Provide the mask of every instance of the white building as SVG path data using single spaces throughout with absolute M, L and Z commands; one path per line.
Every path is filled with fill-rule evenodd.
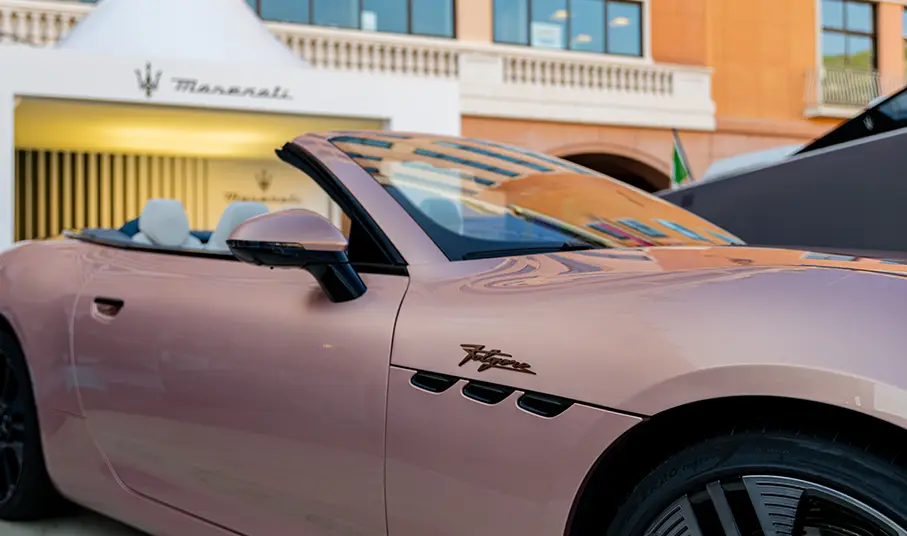
M 230 200 L 259 199 L 273 206 L 305 206 L 336 218 L 326 196 L 307 177 L 276 160 L 274 150 L 307 131 L 387 128 L 457 135 L 460 126 L 459 93 L 454 80 L 393 78 L 379 73 L 356 73 L 314 69 L 275 38 L 243 0 L 105 0 L 54 47 L 0 46 L 0 193 L 0 249 L 20 239 L 51 237 L 71 227 L 116 227 L 138 215 L 146 199 L 157 196 L 182 199 L 194 228 L 211 229 Z
M 211 228 L 230 199 L 262 198 L 274 205 L 305 205 L 332 215 L 326 199 L 275 158 L 272 151 L 296 135 L 312 130 L 385 128 L 468 135 L 522 145 L 567 158 L 655 191 L 668 183 L 673 128 L 713 134 L 716 127 L 710 68 L 663 64 L 653 59 L 650 23 L 653 0 L 602 0 L 602 18 L 566 44 L 571 25 L 563 9 L 554 10 L 543 23 L 511 10 L 531 0 L 104 0 L 98 3 L 70 0 L 0 0 L 0 191 L 10 193 L 0 197 L 0 248 L 17 239 L 52 237 L 68 227 L 117 226 L 136 215 L 147 197 L 178 197 L 185 203 L 194 228 Z M 606 124 L 609 137 L 578 138 L 576 133 Z M 250 5 L 269 21 L 262 25 Z

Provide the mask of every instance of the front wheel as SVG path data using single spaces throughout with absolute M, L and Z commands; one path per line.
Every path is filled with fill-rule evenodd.
M 620 508 L 608 532 L 608 536 L 907 536 L 907 474 L 903 469 L 856 448 L 835 442 L 781 432 L 756 432 L 710 439 L 683 450 L 652 471 L 635 489 Z

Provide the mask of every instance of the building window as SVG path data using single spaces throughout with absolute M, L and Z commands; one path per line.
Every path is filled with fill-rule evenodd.
M 496 42 L 554 49 L 562 49 L 634 56 L 643 56 L 642 2 L 625 0 L 494 0 L 494 38 Z
M 907 7 L 902 12 L 902 36 L 904 40 L 905 62 L 907 62 Z
M 264 20 L 381 32 L 413 34 L 440 37 L 454 37 L 454 0 L 246 0 Z
M 310 6 L 308 1 L 264 0 L 260 0 L 260 9 L 259 13 L 262 18 L 268 20 L 306 24 L 310 23 Z M 249 0 L 252 4 L 256 4 L 256 0 Z
M 876 64 L 875 7 L 872 3 L 856 0 L 822 0 L 822 50 L 824 67 L 865 70 L 874 69 Z

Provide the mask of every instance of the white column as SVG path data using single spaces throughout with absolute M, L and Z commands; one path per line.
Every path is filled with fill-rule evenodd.
M 15 237 L 15 155 L 14 122 L 15 99 L 13 94 L 0 89 L 0 251 L 7 249 L 13 244 Z

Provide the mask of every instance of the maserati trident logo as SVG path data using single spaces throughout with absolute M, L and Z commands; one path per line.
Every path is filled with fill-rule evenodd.
M 249 192 L 228 191 L 224 193 L 225 200 L 229 202 L 243 201 L 247 201 L 263 203 L 274 203 L 281 204 L 298 205 L 302 202 L 300 196 L 294 193 L 289 194 L 273 193 L 269 193 L 270 189 L 273 185 L 275 178 L 273 174 L 266 169 L 262 169 L 253 175 L 253 179 L 259 190 L 257 193 Z
M 146 97 L 150 99 L 157 90 L 158 90 L 163 72 L 161 70 L 153 71 L 151 63 L 146 63 L 144 74 L 139 68 L 135 70 L 139 88 L 145 92 Z
M 273 181 L 273 177 L 266 169 L 262 169 L 259 173 L 255 175 L 255 179 L 262 193 L 266 193 L 270 187 Z
M 481 363 L 478 369 L 479 373 L 492 368 L 497 368 L 522 373 L 535 375 L 537 373 L 532 371 L 530 364 L 513 359 L 513 355 L 503 353 L 498 349 L 485 350 L 485 345 L 467 344 L 460 344 L 461 348 L 466 351 L 466 355 L 459 364 L 460 367 L 472 361 Z

